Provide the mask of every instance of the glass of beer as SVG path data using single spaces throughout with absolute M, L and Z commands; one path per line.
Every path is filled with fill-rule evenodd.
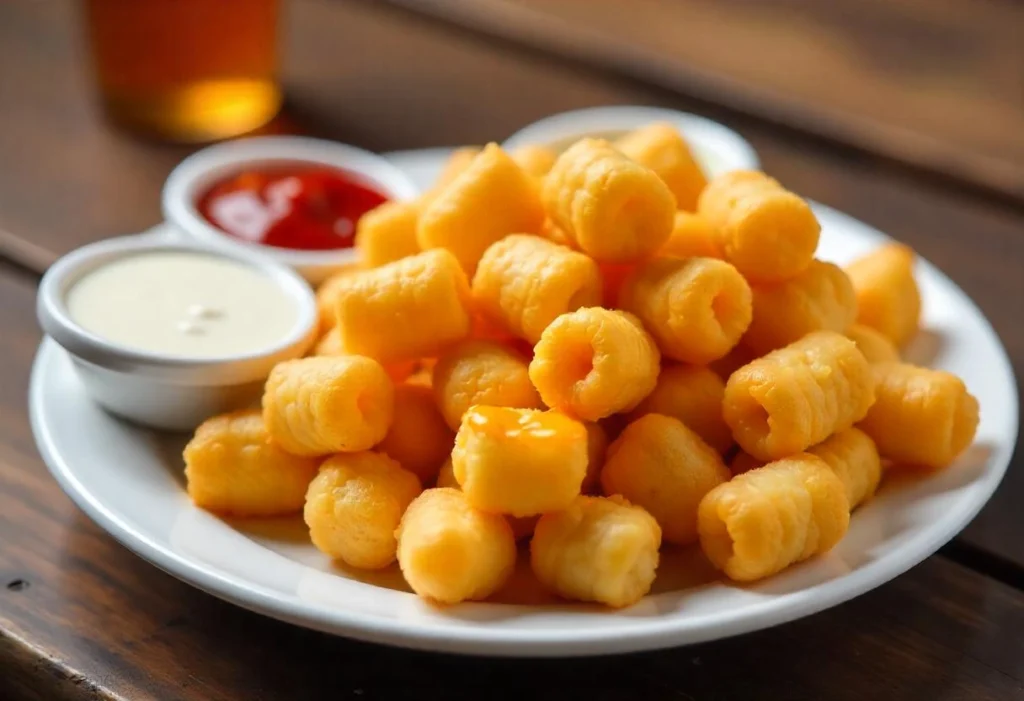
M 236 135 L 258 128 L 273 118 L 281 106 L 281 91 L 277 80 L 279 0 L 85 0 L 86 18 L 103 107 L 113 122 L 147 135 L 180 142 L 207 142 Z

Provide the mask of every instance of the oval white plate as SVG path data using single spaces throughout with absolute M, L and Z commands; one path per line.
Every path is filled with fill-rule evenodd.
M 184 493 L 180 452 L 185 437 L 162 437 L 111 418 L 87 399 L 63 351 L 49 340 L 42 344 L 33 371 L 30 395 L 32 425 L 42 455 L 61 486 L 91 518 L 129 548 L 167 572 L 217 596 L 260 613 L 319 630 L 365 640 L 424 649 L 488 655 L 551 656 L 623 652 L 700 642 L 768 627 L 825 609 L 879 586 L 927 557 L 961 530 L 992 495 L 1006 469 L 1016 440 L 1018 406 L 1012 369 L 995 334 L 975 305 L 945 275 L 923 260 L 917 270 L 923 291 L 926 329 L 910 351 L 911 359 L 960 374 L 980 401 L 982 416 L 975 445 L 953 466 L 928 479 L 886 483 L 878 497 L 855 514 L 849 534 L 829 555 L 802 564 L 756 586 L 737 587 L 715 579 L 696 549 L 666 552 L 653 595 L 622 612 L 566 603 L 537 606 L 545 597 L 522 566 L 502 603 L 471 603 L 445 609 L 433 608 L 408 592 L 395 568 L 381 573 L 346 572 L 336 567 L 310 545 L 300 519 L 230 523 L 193 507 Z M 815 206 L 823 226 L 821 257 L 843 263 L 886 240 L 882 234 L 830 208 Z M 438 170 L 448 150 L 392 154 L 392 159 L 424 187 Z

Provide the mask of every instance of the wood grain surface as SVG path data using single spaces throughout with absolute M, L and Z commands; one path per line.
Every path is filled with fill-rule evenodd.
M 1020 39 L 1024 7 L 1015 2 L 956 0 L 630 0 L 476 0 L 467 3 L 440 0 L 387 0 L 392 4 L 603 71 L 610 72 L 819 137 L 1024 202 L 1024 43 Z
M 38 459 L 25 417 L 28 370 L 38 339 L 33 310 L 36 278 L 56 256 L 88 241 L 147 228 L 160 220 L 159 193 L 163 178 L 191 148 L 144 142 L 107 127 L 95 110 L 72 2 L 16 0 L 0 4 L 0 266 L 0 564 L 0 698 L 236 699 L 516 697 L 563 698 L 570 687 L 596 699 L 663 697 L 730 699 L 766 694 L 779 699 L 913 698 L 1024 699 L 1024 593 L 939 555 L 869 595 L 815 617 L 743 638 L 680 650 L 592 661 L 528 662 L 465 659 L 391 650 L 336 639 L 260 618 L 183 585 L 129 553 L 96 528 L 65 498 Z M 869 154 L 780 130 L 764 120 L 545 59 L 510 53 L 505 47 L 364 2 L 298 0 L 288 3 L 287 112 L 271 129 L 308 132 L 382 150 L 500 140 L 522 125 L 554 111 L 607 103 L 659 104 L 701 112 L 739 129 L 756 147 L 767 169 L 796 191 L 844 210 L 915 246 L 975 298 L 1003 339 L 1019 377 L 1024 377 L 1024 330 L 1018 321 L 1024 293 L 1024 213 L 1011 203 L 999 204 Z M 1019 500 L 1024 484 L 1019 453 L 1002 488 L 950 552 L 961 562 L 1000 563 L 988 570 L 1019 584 L 1024 561 Z M 986 148 L 964 140 L 958 147 L 983 154 Z
M 1001 701 L 1024 696 L 1024 593 L 937 556 L 868 595 L 814 617 L 736 639 L 675 650 L 602 659 L 531 661 L 476 659 L 408 652 L 346 641 L 266 619 L 220 601 L 174 579 L 133 555 L 88 521 L 61 492 L 34 452 L 24 408 L 29 369 L 39 337 L 34 320 L 34 280 L 0 265 L 0 356 L 5 360 L 0 372 L 0 698 L 44 701 L 94 699 L 222 701 L 330 698 L 388 699 L 499 698 L 565 699 L 568 688 L 589 699 L 681 698 L 742 699 L 772 691 L 771 699 L 864 699 L 885 690 L 889 698 L 950 698 Z

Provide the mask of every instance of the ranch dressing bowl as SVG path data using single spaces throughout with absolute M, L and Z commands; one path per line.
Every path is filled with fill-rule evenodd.
M 705 174 L 710 178 L 732 170 L 760 169 L 760 161 L 753 147 L 737 133 L 721 124 L 696 115 L 669 109 L 641 106 L 606 106 L 564 112 L 544 118 L 521 129 L 506 140 L 502 147 L 508 150 L 527 145 L 539 145 L 548 147 L 559 153 L 581 138 L 592 137 L 613 140 L 634 129 L 658 122 L 667 122 L 676 127 L 684 137 Z
M 212 415 L 252 404 L 259 398 L 265 378 L 276 363 L 303 355 L 314 341 L 317 328 L 316 302 L 310 286 L 292 270 L 266 257 L 242 254 L 196 244 L 171 241 L 161 236 L 145 235 L 111 239 L 86 246 L 61 258 L 45 273 L 38 290 L 37 313 L 43 331 L 67 351 L 79 378 L 93 399 L 112 413 L 139 424 L 163 430 L 190 430 Z
M 387 200 L 410 200 L 419 194 L 417 187 L 404 173 L 381 156 L 356 147 L 327 140 L 290 136 L 242 138 L 200 150 L 184 160 L 170 173 L 162 192 L 162 207 L 166 222 L 195 241 L 237 252 L 262 254 L 292 268 L 315 286 L 340 267 L 356 260 L 356 250 L 348 245 L 304 251 L 305 245 L 269 244 L 258 238 L 233 235 L 213 221 L 202 208 L 212 191 L 243 176 L 277 177 L 272 188 L 260 184 L 252 198 L 237 202 L 243 226 L 261 218 L 277 222 L 283 211 L 301 201 L 302 177 L 318 177 L 316 185 L 320 200 L 314 208 L 322 210 L 329 194 L 345 195 L 326 188 L 323 178 L 339 178 L 355 189 L 370 190 Z M 346 238 L 354 235 L 355 220 L 344 219 Z M 288 173 L 297 177 L 288 180 Z

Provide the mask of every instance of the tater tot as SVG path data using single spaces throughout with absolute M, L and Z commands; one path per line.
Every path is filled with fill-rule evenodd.
M 675 216 L 672 233 L 659 252 L 660 255 L 684 258 L 692 257 L 719 258 L 723 257 L 714 228 L 705 217 L 691 212 L 679 211 Z
M 311 355 L 332 357 L 352 355 L 342 345 L 340 332 L 335 328 L 330 330 L 320 338 L 315 346 Z M 417 363 L 413 361 L 403 361 L 384 365 L 385 370 L 393 382 L 399 383 L 404 381 L 412 375 Z
M 798 454 L 739 475 L 710 491 L 701 502 L 698 511 L 698 528 L 701 547 L 713 565 L 735 581 L 754 581 L 774 574 L 793 564 L 829 550 L 839 542 L 848 529 L 850 508 L 842 481 L 820 458 L 806 454 Z
M 446 250 L 431 250 L 346 277 L 339 290 L 337 311 L 342 344 L 349 352 L 374 358 L 385 363 L 436 356 L 444 347 L 467 336 L 470 330 L 469 287 L 467 279 L 455 258 Z
M 423 250 L 443 248 L 452 252 L 466 272 L 471 276 L 484 251 L 492 244 L 511 233 L 539 233 L 545 215 L 536 186 L 517 164 L 495 144 L 490 144 L 441 193 L 426 205 L 420 215 L 417 231 L 418 244 Z
M 833 331 L 819 331 L 754 361 L 734 372 L 727 381 L 723 406 L 723 415 L 736 440 L 745 451 L 760 459 L 771 460 L 802 451 L 826 438 L 833 433 L 848 428 L 865 416 L 875 399 L 874 384 L 870 366 L 852 341 Z
M 642 508 L 631 504 L 621 496 L 603 497 L 580 496 L 565 510 L 543 515 L 537 524 L 530 548 L 532 571 L 546 588 L 567 599 L 598 602 L 614 607 L 624 607 L 635 603 L 648 593 L 656 575 L 661 541 L 661 532 L 656 520 Z
M 976 398 L 969 393 L 962 380 L 951 373 L 899 363 L 873 365 L 877 399 L 859 426 L 876 444 L 881 455 L 899 465 L 913 465 L 940 469 L 952 462 L 972 443 L 979 421 L 979 406 Z
M 283 362 L 274 367 L 266 383 L 262 400 L 263 416 L 270 436 L 285 450 L 296 455 L 312 456 L 366 450 L 384 438 L 392 419 L 394 394 L 393 384 L 382 366 L 374 360 L 360 356 L 339 356 L 335 357 L 313 357 Z
M 588 434 L 583 424 L 557 412 L 499 407 L 475 406 L 464 415 L 451 456 L 455 476 L 471 505 L 486 511 L 525 517 L 565 508 L 580 493 L 588 462 Z
M 333 456 L 324 461 L 316 477 L 309 486 L 304 509 L 304 519 L 309 529 L 312 542 L 319 550 L 354 567 L 365 569 L 380 569 L 392 563 L 396 556 L 395 531 L 407 507 L 421 492 L 420 482 L 414 474 L 402 468 L 398 462 L 383 454 L 368 451 Z
M 640 259 L 657 251 L 671 235 L 676 208 L 675 199 L 670 190 L 654 171 L 631 160 L 615 149 L 606 141 L 588 138 L 579 141 L 561 154 L 544 180 L 542 195 L 546 210 L 555 223 L 573 240 L 579 249 L 601 262 L 627 262 Z
M 338 292 L 345 277 L 361 269 L 361 266 L 355 263 L 351 263 L 342 266 L 328 278 L 321 283 L 316 292 L 319 322 L 319 336 L 324 337 L 329 330 L 335 327 L 337 323 L 337 306 Z
M 436 197 L 463 172 L 466 170 L 480 152 L 481 148 L 474 146 L 456 148 L 448 158 L 439 174 L 429 190 L 421 196 L 421 206 L 425 206 Z
M 918 331 L 921 312 L 921 297 L 913 271 L 915 256 L 913 250 L 904 245 L 894 243 L 883 246 L 874 252 L 855 261 L 845 268 L 856 292 L 858 308 L 857 322 L 875 329 L 887 337 L 898 347 L 905 345 Z
M 465 600 L 482 600 L 499 589 L 513 572 L 516 556 L 515 538 L 509 525 L 502 516 L 479 511 L 470 506 L 461 491 L 441 488 L 426 490 L 410 504 L 403 517 L 396 534 L 398 541 L 397 558 L 406 581 L 418 596 L 441 603 L 452 604 Z
M 587 431 L 587 451 L 588 457 L 586 473 L 581 488 L 581 493 L 591 494 L 599 491 L 600 474 L 604 464 L 606 453 L 609 443 L 608 435 L 604 428 L 596 423 L 591 422 L 584 424 Z
M 711 258 L 687 258 L 658 257 L 642 264 L 624 283 L 619 296 L 619 307 L 636 315 L 654 337 L 662 354 L 672 359 L 695 364 L 704 364 L 725 356 L 737 343 L 750 324 L 752 312 L 750 287 L 741 274 L 729 263 Z
M 707 183 L 704 173 L 692 154 L 684 138 L 674 126 L 668 123 L 655 123 L 634 130 L 616 140 L 613 145 L 629 158 L 651 169 L 663 180 L 675 197 L 679 210 L 695 211 L 698 197 Z
M 439 358 L 433 374 L 433 389 L 436 403 L 449 427 L 456 431 L 461 426 L 463 414 L 474 405 L 498 406 L 520 408 L 542 408 L 542 401 L 530 380 L 527 360 L 512 349 L 495 342 L 470 340 L 455 345 Z
M 385 202 L 362 216 L 357 223 L 355 239 L 355 246 L 363 266 L 376 267 L 421 252 L 416 237 L 420 203 L 416 201 L 396 201 Z
M 529 366 L 529 376 L 546 405 L 588 421 L 594 421 L 618 412 L 631 410 L 654 389 L 660 369 L 660 355 L 653 340 L 637 319 L 628 313 L 595 307 L 582 309 L 560 316 L 546 328 L 535 348 L 534 357 Z
M 527 174 L 536 178 L 541 178 L 549 172 L 555 161 L 557 156 L 551 149 L 537 145 L 524 145 L 511 152 L 510 156 Z
M 661 369 L 655 389 L 628 415 L 631 422 L 647 414 L 660 414 L 676 418 L 699 435 L 703 440 L 720 454 L 724 454 L 733 444 L 731 432 L 722 415 L 722 408 L 726 384 L 721 377 L 707 367 L 682 365 L 672 365 Z
M 596 306 L 602 302 L 601 279 L 597 264 L 585 255 L 535 236 L 511 235 L 490 246 L 481 259 L 472 282 L 473 298 L 477 308 L 489 319 L 504 326 L 514 335 L 533 343 L 538 341 L 543 331 L 556 317 L 581 307 Z
M 807 452 L 820 458 L 833 470 L 843 483 L 851 510 L 873 496 L 878 487 L 882 472 L 880 456 L 872 439 L 864 432 L 854 427 L 836 433 L 821 443 L 810 448 Z
M 301 511 L 308 484 L 316 474 L 319 460 L 289 454 L 271 440 L 260 412 L 254 409 L 225 414 L 207 420 L 200 425 L 183 451 L 188 494 L 196 506 L 218 513 L 244 517 L 289 515 Z
M 601 483 L 605 495 L 618 494 L 648 511 L 658 522 L 665 541 L 683 545 L 697 541 L 697 508 L 705 494 L 731 477 L 719 454 L 690 429 L 677 419 L 657 414 L 647 414 L 630 424 L 609 448 L 601 475 Z
M 814 331 L 829 330 L 843 333 L 853 322 L 857 313 L 857 302 L 851 282 L 841 268 L 831 263 L 813 260 L 805 270 L 785 282 L 752 284 L 753 309 L 752 320 L 742 342 L 758 355 L 762 355 L 791 343 Z
M 400 463 L 402 467 L 413 473 L 425 484 L 432 482 L 437 476 L 441 466 L 450 454 L 454 441 L 454 435 L 435 404 L 433 393 L 430 387 L 414 384 L 402 384 L 395 387 L 393 419 L 386 435 L 376 448 Z
M 349 355 L 342 345 L 340 332 L 335 327 L 327 331 L 317 342 L 313 349 L 312 355 L 332 357 Z
M 891 340 L 873 328 L 860 324 L 852 324 L 845 330 L 845 335 L 853 341 L 868 361 L 873 364 L 877 363 L 900 362 L 899 351 Z
M 730 261 L 750 282 L 773 282 L 785 280 L 803 271 L 811 262 L 819 240 L 820 226 L 813 212 L 804 200 L 783 188 L 777 181 L 757 171 L 733 171 L 714 178 L 701 193 L 696 211 L 708 220 L 718 235 L 719 246 L 726 260 Z
M 505 516 L 517 541 L 530 537 L 534 531 L 538 516 L 519 517 Z M 454 469 L 450 457 L 442 467 L 436 482 L 436 488 L 449 488 L 457 490 L 462 490 L 454 474 Z

